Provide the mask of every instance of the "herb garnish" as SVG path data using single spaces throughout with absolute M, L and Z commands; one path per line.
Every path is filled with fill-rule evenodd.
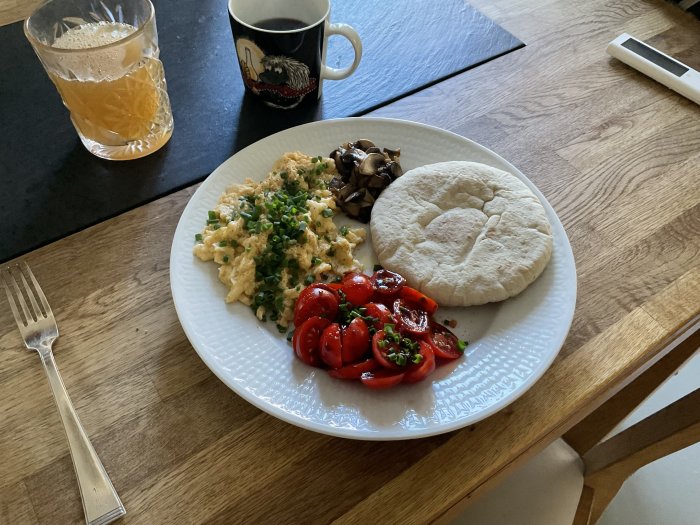
M 412 363 L 417 364 L 421 362 L 423 357 L 419 352 L 419 343 L 407 337 L 402 337 L 401 334 L 395 331 L 395 325 L 388 323 L 384 325 L 384 338 L 378 342 L 378 346 L 383 349 L 388 348 L 386 358 L 400 366 L 405 366 Z
M 372 335 L 377 332 L 373 325 L 379 320 L 375 317 L 366 315 L 366 308 L 356 306 L 346 300 L 346 297 L 342 290 L 337 290 L 340 297 L 340 301 L 338 310 L 340 319 L 340 324 L 343 326 L 347 326 L 354 318 L 361 318 L 366 322 L 370 334 Z

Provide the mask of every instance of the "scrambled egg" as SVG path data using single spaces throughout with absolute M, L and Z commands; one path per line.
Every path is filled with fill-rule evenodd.
M 337 205 L 326 184 L 337 174 L 333 159 L 309 156 L 299 152 L 286 153 L 275 164 L 265 180 L 259 183 L 247 178 L 243 184 L 233 185 L 221 196 L 217 205 L 209 214 L 206 227 L 197 237 L 194 254 L 203 261 L 212 260 L 219 265 L 219 279 L 228 287 L 227 302 L 239 301 L 251 306 L 259 320 L 274 320 L 282 331 L 288 327 L 293 318 L 294 303 L 303 287 L 316 281 L 328 281 L 338 278 L 348 271 L 360 271 L 362 266 L 353 256 L 352 249 L 365 240 L 366 232 L 363 228 L 338 228 L 333 221 Z

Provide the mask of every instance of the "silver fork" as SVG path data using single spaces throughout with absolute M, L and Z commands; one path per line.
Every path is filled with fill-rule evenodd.
M 0 269 L 0 277 L 20 332 L 28 349 L 36 350 L 40 357 L 49 381 L 68 440 L 71 455 L 78 482 L 87 525 L 105 525 L 123 516 L 126 512 L 100 460 L 90 442 L 78 418 L 57 368 L 52 351 L 52 345 L 58 336 L 58 329 L 53 314 L 45 296 L 28 265 L 24 262 L 11 266 Z

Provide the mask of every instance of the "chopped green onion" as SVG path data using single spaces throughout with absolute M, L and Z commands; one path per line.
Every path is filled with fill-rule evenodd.
M 228 244 L 226 240 L 223 240 L 218 243 L 219 248 L 220 247 L 224 247 L 228 245 L 226 244 Z
M 342 236 L 346 236 L 349 232 L 349 228 L 346 226 L 342 226 L 340 229 L 340 233 Z
M 228 255 L 224 255 L 223 257 L 223 261 L 224 263 L 228 263 L 229 261 L 229 257 Z
M 469 344 L 465 341 L 460 339 L 458 339 L 457 346 L 460 353 L 462 353 L 465 351 L 466 347 Z
M 330 208 L 325 208 L 321 213 L 323 217 L 328 218 L 333 216 L 334 214 L 333 210 Z
M 214 220 L 218 221 L 218 218 L 216 213 L 217 212 L 209 210 L 211 211 L 208 211 L 208 220 L 210 221 Z
M 196 235 L 195 233 L 195 241 L 200 242 L 204 241 L 203 240 L 203 235 L 201 233 L 197 233 Z

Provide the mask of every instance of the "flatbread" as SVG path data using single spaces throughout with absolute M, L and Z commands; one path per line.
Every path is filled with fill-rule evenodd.
M 469 306 L 504 300 L 521 292 L 540 275 L 551 258 L 552 248 L 551 227 L 541 202 L 522 181 L 510 173 L 480 163 L 455 161 L 427 165 L 408 171 L 382 192 L 373 207 L 370 225 L 374 249 L 382 266 L 403 275 L 409 283 L 445 306 Z

